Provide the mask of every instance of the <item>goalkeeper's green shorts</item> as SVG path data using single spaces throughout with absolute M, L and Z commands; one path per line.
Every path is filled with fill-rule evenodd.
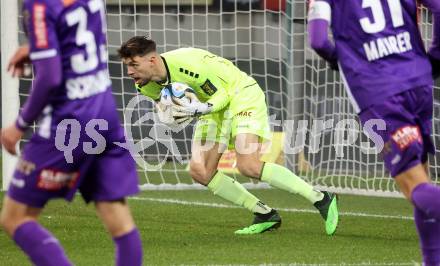
M 193 140 L 198 141 L 210 141 L 227 145 L 230 150 L 234 148 L 235 137 L 239 134 L 248 133 L 259 136 L 261 142 L 270 139 L 270 130 L 268 118 L 267 107 L 264 93 L 260 87 L 254 79 L 249 77 L 246 84 L 236 90 L 236 93 L 226 108 L 218 112 L 201 116 L 198 121 L 194 132 Z

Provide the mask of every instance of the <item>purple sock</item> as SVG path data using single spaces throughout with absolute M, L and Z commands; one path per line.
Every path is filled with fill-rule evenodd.
M 417 186 L 413 189 L 411 197 L 413 202 L 416 207 L 422 211 L 429 217 L 434 218 L 440 221 L 440 187 L 429 183 L 422 183 Z
M 24 223 L 18 227 L 15 231 L 13 238 L 16 243 L 30 258 L 33 263 L 38 266 L 68 266 L 73 265 L 66 256 L 63 249 L 56 238 L 48 231 L 36 222 L 34 221 L 30 221 Z
M 126 265 L 135 266 L 142 265 L 142 245 L 139 232 L 136 228 L 130 232 L 126 234 L 119 237 L 113 239 L 116 245 L 116 266 L 122 266 Z
M 414 216 L 415 222 L 419 236 L 421 249 L 425 266 L 440 266 L 440 220 L 435 219 L 428 216 L 422 211 L 414 207 Z

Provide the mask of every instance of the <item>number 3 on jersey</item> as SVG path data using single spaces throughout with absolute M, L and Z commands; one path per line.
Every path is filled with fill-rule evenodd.
M 78 7 L 66 15 L 66 19 L 68 26 L 73 26 L 77 24 L 77 28 L 76 35 L 75 39 L 76 45 L 80 46 L 85 45 L 85 49 L 87 56 L 83 53 L 79 53 L 71 56 L 70 60 L 72 69 L 78 74 L 82 74 L 93 70 L 97 67 L 99 63 L 96 42 L 95 37 L 93 33 L 87 29 L 88 15 L 86 10 L 82 7 Z M 92 13 L 98 12 L 99 10 L 102 20 L 103 32 L 105 32 L 105 16 L 103 4 L 97 3 L 102 0 L 93 0 L 89 2 L 89 7 Z M 105 63 L 105 56 L 103 56 L 103 48 L 105 49 L 105 45 L 101 45 L 104 46 L 99 48 L 102 56 L 101 60 Z
M 362 0 L 362 8 L 366 9 L 367 8 L 371 9 L 372 15 L 373 16 L 372 21 L 367 17 L 365 17 L 359 20 L 362 28 L 366 33 L 372 34 L 380 32 L 384 30 L 386 26 L 385 14 L 382 7 L 381 0 Z M 404 25 L 404 21 L 403 17 L 402 8 L 400 0 L 386 0 L 388 4 L 390 12 L 392 23 L 395 28 Z

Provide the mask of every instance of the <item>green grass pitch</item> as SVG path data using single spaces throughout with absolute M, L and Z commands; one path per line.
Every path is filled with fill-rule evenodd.
M 275 189 L 252 191 L 268 204 L 279 209 L 284 222 L 279 230 L 251 236 L 236 236 L 232 233 L 237 229 L 250 224 L 252 216 L 248 211 L 235 207 L 205 191 L 148 191 L 128 200 L 141 233 L 144 247 L 144 265 L 287 265 L 312 264 L 335 265 L 413 265 L 421 260 L 415 228 L 412 219 L 412 209 L 404 199 L 397 199 L 340 195 L 340 225 L 335 236 L 329 237 L 325 235 L 323 221 L 308 202 L 301 198 Z M 70 206 L 61 200 L 52 202 L 47 206 L 40 220 L 61 241 L 69 257 L 77 265 L 113 265 L 113 243 L 95 215 L 93 205 L 86 206 L 78 196 Z M 4 233 L 0 231 L 0 265 L 30 265 L 27 259 Z

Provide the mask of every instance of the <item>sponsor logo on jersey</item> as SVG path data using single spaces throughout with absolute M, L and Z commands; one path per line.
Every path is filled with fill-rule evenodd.
M 53 191 L 58 190 L 65 188 L 73 188 L 75 185 L 79 177 L 79 172 L 71 172 L 69 173 L 51 169 L 43 169 L 40 174 L 38 178 L 37 185 L 38 188 L 45 190 Z
M 238 113 L 237 116 L 245 117 L 249 117 L 252 116 L 252 111 L 242 111 Z
M 217 89 L 209 80 L 208 78 L 203 85 L 201 85 L 202 90 L 208 95 L 211 96 L 217 91 Z
M 46 6 L 43 4 L 39 3 L 35 3 L 33 7 L 33 23 L 35 39 L 35 44 L 37 48 L 48 48 L 48 33 L 45 18 L 46 20 Z
M 422 138 L 420 132 L 420 130 L 418 126 L 405 126 L 396 130 L 391 136 L 394 142 L 396 143 L 400 150 L 403 150 L 413 143 L 416 142 L 422 143 Z

